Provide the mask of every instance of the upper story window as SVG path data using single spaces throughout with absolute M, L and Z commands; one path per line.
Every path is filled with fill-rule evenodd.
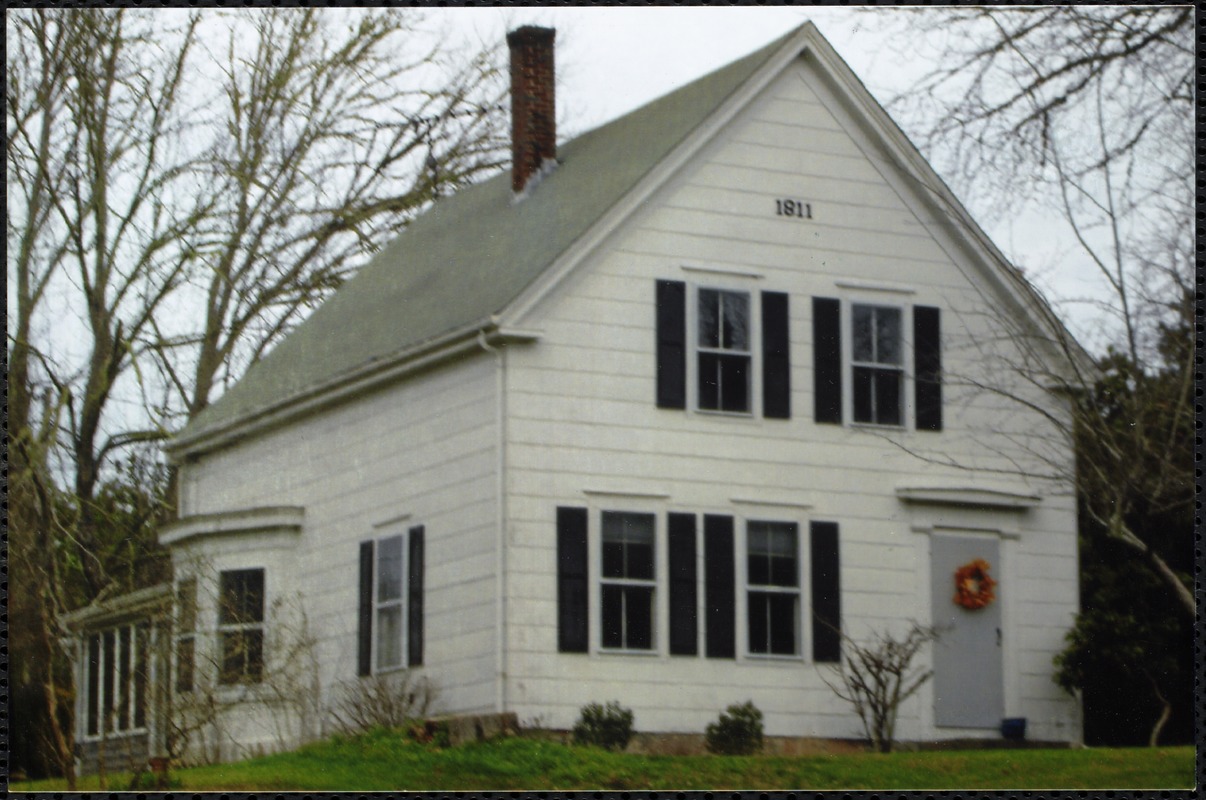
M 601 601 L 602 647 L 644 650 L 653 648 L 655 578 L 654 563 L 655 519 L 654 514 L 604 511 L 602 515 Z
M 697 367 L 698 405 L 699 409 L 738 412 L 749 412 L 751 408 L 750 388 L 752 356 L 750 322 L 750 297 L 748 293 L 705 288 L 700 288 L 697 293 Z
M 798 642 L 800 596 L 799 583 L 798 532 L 796 523 L 751 521 L 747 525 L 747 594 L 749 653 L 793 655 L 799 653 Z
M 901 309 L 896 307 L 856 304 L 851 306 L 852 324 L 852 355 L 853 415 L 856 422 L 898 426 L 903 424 L 902 410 L 904 369 L 903 360 Z
M 264 667 L 265 571 L 261 568 L 224 571 L 220 573 L 219 590 L 218 626 L 221 662 L 219 680 L 221 684 L 258 683 L 262 680 Z
M 764 291 L 755 293 L 737 288 L 694 286 L 682 281 L 656 281 L 656 399 L 659 408 L 687 409 L 690 398 L 699 411 L 753 414 L 760 408 L 765 418 L 791 418 L 791 399 L 788 294 Z

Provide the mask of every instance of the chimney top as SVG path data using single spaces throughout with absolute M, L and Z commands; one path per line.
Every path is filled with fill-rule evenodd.
M 512 144 L 512 188 L 515 193 L 522 193 L 534 177 L 538 177 L 556 161 L 556 151 L 554 45 L 555 29 L 536 26 L 524 26 L 506 34 L 511 57 Z

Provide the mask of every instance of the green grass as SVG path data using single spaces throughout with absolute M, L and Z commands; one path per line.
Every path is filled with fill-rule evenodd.
M 332 790 L 679 789 L 1151 789 L 1186 789 L 1194 787 L 1194 755 L 1193 748 L 1044 750 L 1038 749 L 910 752 L 884 755 L 871 753 L 796 757 L 647 756 L 620 754 L 529 738 L 515 738 L 445 749 L 416 743 L 396 733 L 377 732 L 358 737 L 335 739 L 286 753 L 225 765 L 175 770 L 171 789 L 178 791 L 211 790 Z M 11 785 L 12 791 L 63 791 L 63 781 L 38 781 Z M 107 785 L 112 791 L 126 788 L 129 776 L 111 776 Z M 99 789 L 94 777 L 81 781 L 80 790 Z

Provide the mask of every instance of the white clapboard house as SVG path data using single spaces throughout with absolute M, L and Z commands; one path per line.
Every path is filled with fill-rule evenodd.
M 638 731 L 700 733 L 728 704 L 751 700 L 764 712 L 767 735 L 849 738 L 861 735 L 856 715 L 831 690 L 846 636 L 858 641 L 920 623 L 944 626 L 944 637 L 918 657 L 935 677 L 900 710 L 900 739 L 999 738 L 1003 718 L 1026 718 L 1030 739 L 1078 741 L 1079 704 L 1052 682 L 1053 661 L 1078 608 L 1076 509 L 1070 485 L 1051 477 L 1050 459 L 1072 461 L 1048 420 L 1067 413 L 1066 398 L 991 366 L 1023 347 L 1000 331 L 1056 337 L 1058 323 L 812 24 L 602 127 L 556 146 L 552 30 L 527 27 L 511 33 L 514 170 L 439 201 L 169 444 L 179 470 L 179 520 L 161 532 L 173 555 L 178 609 L 164 670 L 179 704 L 207 680 L 226 707 L 222 747 L 267 748 L 323 730 L 322 709 L 356 682 L 406 670 L 435 684 L 441 714 L 512 712 L 550 728 L 569 728 L 586 702 L 616 700 L 633 709 Z M 81 661 L 81 707 L 80 740 L 96 740 L 108 700 L 88 697 L 126 675 L 99 634 L 96 657 Z M 980 559 L 996 584 L 993 601 L 975 609 L 956 604 L 955 573 Z M 313 711 L 268 683 L 297 636 L 307 640 L 306 666 L 289 673 Z M 1031 404 L 1004 403 L 992 380 Z M 303 719 L 282 736 L 282 707 Z

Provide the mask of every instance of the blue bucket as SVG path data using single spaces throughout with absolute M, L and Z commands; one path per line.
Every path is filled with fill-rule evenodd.
M 1004 718 L 1001 724 L 1001 734 L 1004 739 L 1019 741 L 1025 739 L 1026 727 L 1027 722 L 1026 718 Z

